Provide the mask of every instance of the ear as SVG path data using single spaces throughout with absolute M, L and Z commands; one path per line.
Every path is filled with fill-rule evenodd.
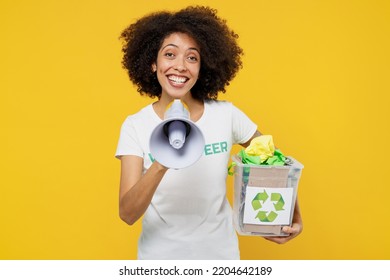
M 153 63 L 152 66 L 152 71 L 155 72 L 157 71 L 157 67 L 156 63 Z

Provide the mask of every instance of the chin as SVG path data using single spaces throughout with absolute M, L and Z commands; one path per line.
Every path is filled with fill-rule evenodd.
M 172 98 L 177 99 L 181 99 L 189 95 L 191 95 L 191 93 L 190 92 L 187 92 L 183 93 L 168 93 L 168 95 Z

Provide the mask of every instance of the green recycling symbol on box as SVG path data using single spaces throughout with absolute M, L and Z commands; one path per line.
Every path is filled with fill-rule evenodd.
M 291 215 L 293 203 L 292 202 L 294 198 L 294 189 L 290 187 L 280 188 L 255 187 L 248 185 L 246 189 L 245 198 L 243 221 L 244 224 L 262 225 L 280 225 L 289 224 L 291 221 Z
M 255 197 L 252 199 L 252 203 L 251 203 L 254 210 L 256 211 L 263 208 L 263 206 L 268 200 L 270 197 L 270 201 L 273 202 L 273 207 L 275 211 L 271 210 L 272 211 L 264 211 L 262 210 L 258 211 L 257 216 L 256 214 L 256 219 L 258 219 L 262 222 L 272 222 L 278 217 L 278 213 L 277 212 L 285 210 L 284 208 L 285 202 L 281 193 L 273 193 L 269 196 L 265 189 L 261 192 L 257 193 Z

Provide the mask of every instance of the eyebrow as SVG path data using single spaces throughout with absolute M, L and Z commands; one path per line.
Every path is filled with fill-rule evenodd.
M 174 44 L 168 44 L 166 45 L 160 49 L 163 50 L 167 47 L 172 46 L 176 48 L 180 48 L 176 45 Z M 198 52 L 200 55 L 200 52 L 197 48 L 193 47 L 191 47 L 187 50 L 194 50 Z

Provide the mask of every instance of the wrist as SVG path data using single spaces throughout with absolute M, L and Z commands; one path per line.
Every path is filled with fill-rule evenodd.
M 170 168 L 168 168 L 156 161 L 153 163 L 153 164 L 158 172 L 165 172 Z

